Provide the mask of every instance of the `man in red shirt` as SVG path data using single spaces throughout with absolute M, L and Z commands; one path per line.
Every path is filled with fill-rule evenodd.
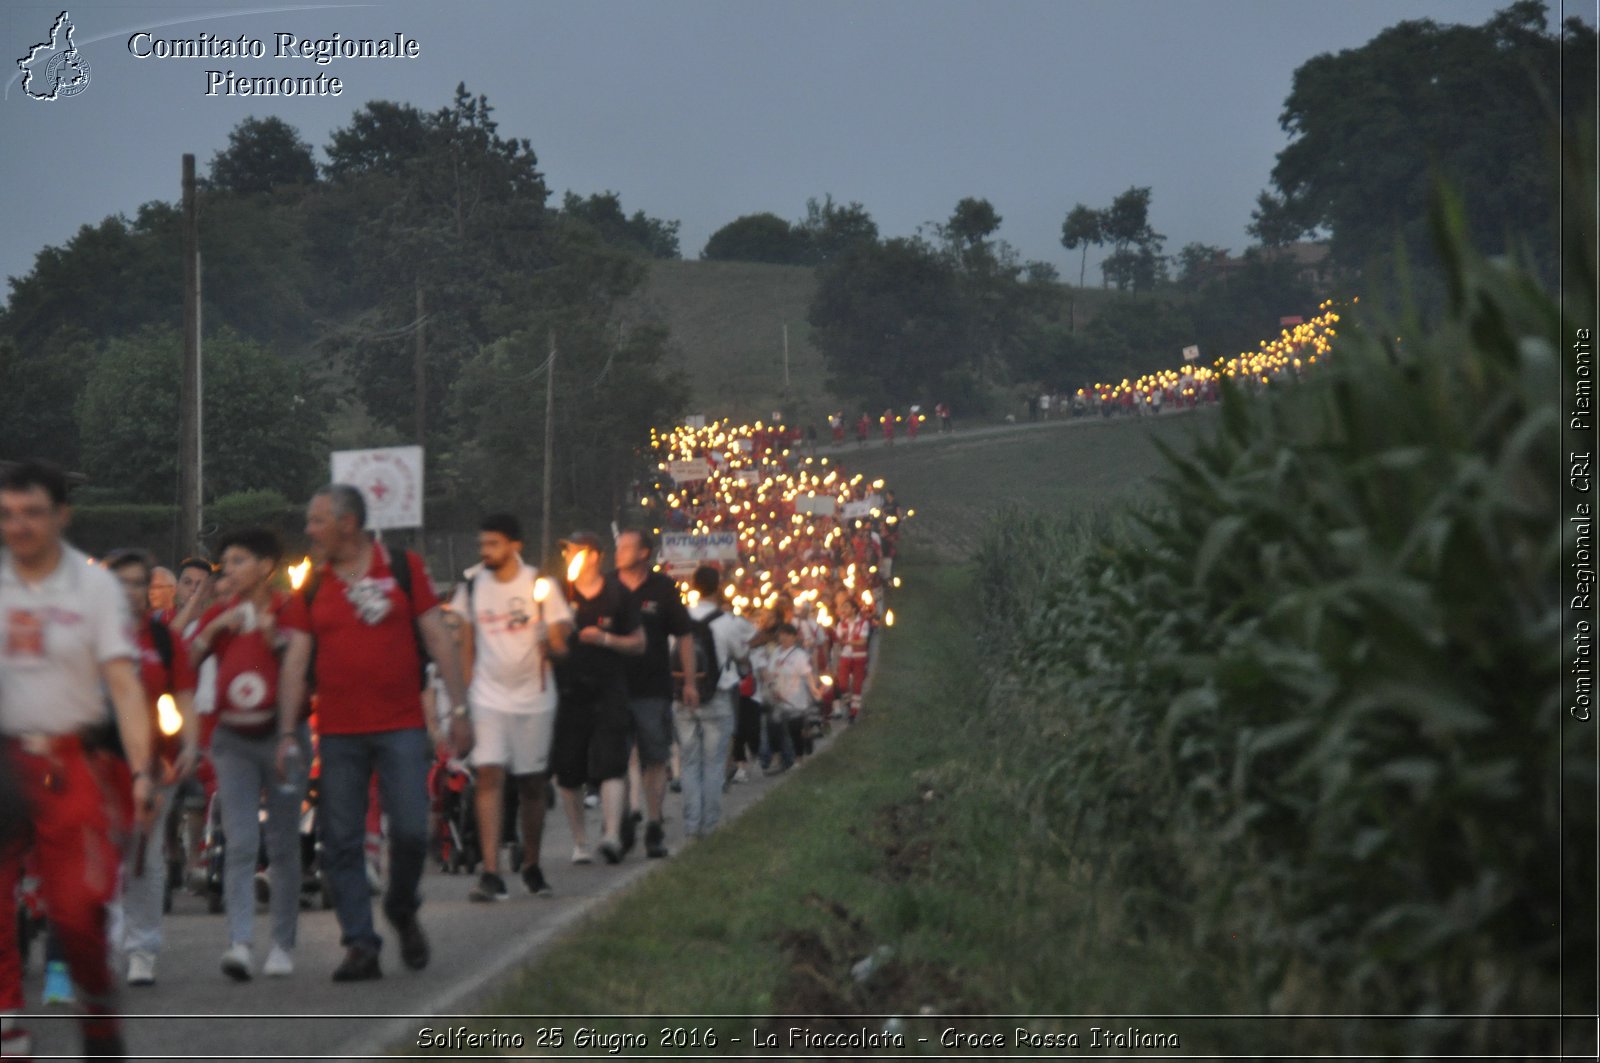
M 159 619 L 144 609 L 153 571 L 149 557 L 140 550 L 123 550 L 109 554 L 104 564 L 123 587 L 134 620 L 138 667 L 154 741 L 152 815 L 156 824 L 163 826 L 177 783 L 191 774 L 199 760 L 198 723 L 192 710 L 196 678 L 180 639 Z M 125 854 L 123 866 L 123 945 L 128 957 L 127 982 L 131 987 L 155 984 L 156 958 L 160 951 L 166 867 L 165 852 L 166 831 L 159 826 L 137 839 Z M 173 733 L 162 727 L 159 703 L 163 696 L 171 697 L 180 727 Z
M 432 754 L 422 703 L 420 641 L 437 664 L 453 707 L 450 738 L 463 757 L 473 745 L 468 703 L 456 647 L 421 559 L 407 551 L 390 550 L 366 535 L 366 505 L 358 489 L 336 483 L 318 490 L 308 505 L 306 531 L 320 564 L 278 619 L 288 639 L 279 681 L 279 772 L 299 747 L 294 735 L 306 693 L 307 670 L 315 645 L 315 688 L 321 760 L 320 794 L 325 859 L 346 956 L 333 975 L 335 982 L 380 978 L 381 937 L 374 930 L 364 855 L 368 794 L 375 773 L 390 832 L 390 875 L 382 907 L 398 934 L 402 961 L 414 971 L 428 965 L 430 949 L 417 917 L 420 881 L 426 858 L 429 808 L 427 774 Z M 408 571 L 397 578 L 394 567 L 402 563 Z

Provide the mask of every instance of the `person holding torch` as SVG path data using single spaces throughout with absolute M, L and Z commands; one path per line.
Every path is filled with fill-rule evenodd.
M 165 623 L 144 608 L 154 570 L 149 556 L 139 550 L 130 549 L 111 552 L 103 563 L 121 585 L 134 621 L 137 663 L 155 743 L 151 815 L 153 824 L 164 824 L 176 786 L 193 772 L 199 760 L 199 727 L 192 708 L 197 677 L 179 641 Z M 138 834 L 125 854 L 123 868 L 123 945 L 128 956 L 127 981 L 130 986 L 154 985 L 156 961 L 162 945 L 161 924 L 166 888 L 165 830 L 159 827 Z
M 621 826 L 626 798 L 626 780 L 632 724 L 625 659 L 645 653 L 646 638 L 635 603 L 616 575 L 602 575 L 603 543 L 593 532 L 576 532 L 563 541 L 575 636 L 566 660 L 557 668 L 561 687 L 551 759 L 575 840 L 573 863 L 592 863 L 587 845 L 581 791 L 586 782 L 599 785 L 603 822 L 600 852 L 609 864 L 622 860 Z

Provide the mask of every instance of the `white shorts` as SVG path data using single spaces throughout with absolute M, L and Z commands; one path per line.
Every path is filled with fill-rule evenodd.
M 511 775 L 523 775 L 547 771 L 556 714 L 552 709 L 527 713 L 513 713 L 473 705 L 474 745 L 470 755 L 470 763 L 474 766 L 505 766 Z

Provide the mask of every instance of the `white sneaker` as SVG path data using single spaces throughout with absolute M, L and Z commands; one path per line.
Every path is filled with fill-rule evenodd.
M 221 958 L 221 971 L 236 981 L 242 982 L 251 980 L 251 952 L 248 945 L 242 942 L 231 945 Z
M 732 781 L 739 784 L 748 783 L 751 779 L 745 766 L 741 764 L 735 770 Z
M 155 984 L 156 955 L 152 952 L 141 950 L 133 950 L 130 955 L 126 982 L 130 986 L 149 986 Z
M 584 846 L 580 845 L 576 845 L 573 850 L 571 859 L 573 864 L 591 864 L 593 859 L 588 849 Z
M 262 973 L 268 977 L 285 977 L 293 974 L 294 968 L 294 961 L 291 953 L 275 943 L 270 951 L 263 966 Z

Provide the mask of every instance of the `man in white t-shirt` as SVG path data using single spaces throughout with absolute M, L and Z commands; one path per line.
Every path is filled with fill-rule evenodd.
M 518 792 L 523 838 L 521 877 L 529 892 L 540 896 L 551 892 L 539 865 L 545 809 L 544 800 L 557 705 L 557 687 L 548 656 L 564 656 L 573 621 L 566 599 L 521 559 L 522 537 L 519 521 L 509 513 L 485 516 L 478 531 L 481 565 L 472 570 L 452 601 L 452 611 L 462 617 L 462 651 L 476 741 L 470 759 L 476 771 L 476 806 L 484 869 L 470 896 L 473 901 L 503 901 L 510 895 L 498 867 L 506 775 L 513 777 Z
M 107 948 L 107 906 L 116 894 L 120 839 L 127 837 L 131 811 L 141 827 L 148 827 L 151 791 L 152 728 L 136 665 L 136 649 L 128 602 L 115 578 L 61 538 L 70 517 L 65 474 L 44 462 L 23 462 L 0 474 L 0 685 L 0 769 L 20 785 L 27 807 L 42 892 L 85 1012 L 80 1021 L 87 1057 L 125 1056 Z M 16 923 L 8 911 L 0 921 L 0 1055 L 28 1057 L 30 1039 L 18 1020 L 23 1001 Z M 82 734 L 107 722 L 106 694 L 110 695 L 126 763 L 107 751 L 86 750 Z M 20 877 L 22 852 L 15 844 L 0 853 L 0 896 L 9 905 Z

